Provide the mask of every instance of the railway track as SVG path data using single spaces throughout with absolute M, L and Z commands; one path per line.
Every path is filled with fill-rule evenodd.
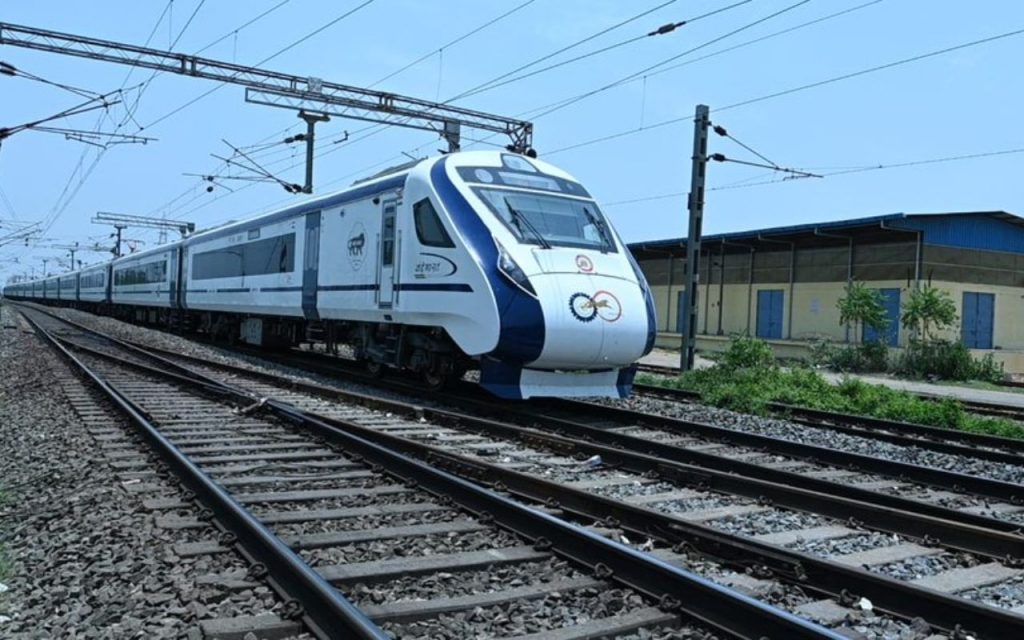
M 226 534 L 217 540 L 199 540 L 180 549 L 183 554 L 217 554 L 239 549 L 251 566 L 205 578 L 207 583 L 242 591 L 266 580 L 286 601 L 291 615 L 320 637 L 420 637 L 627 638 L 710 637 L 711 633 L 739 638 L 840 638 L 827 629 L 737 593 L 650 554 L 644 553 L 417 460 L 402 444 L 414 441 L 389 435 L 370 442 L 366 435 L 424 427 L 416 416 L 380 414 L 352 402 L 338 403 L 275 388 L 240 388 L 30 310 L 23 310 L 40 332 L 131 418 L 167 464 L 209 509 Z M 182 502 L 157 498 L 149 506 L 173 511 Z M 450 457 L 453 470 L 464 471 L 462 457 Z M 332 416 L 310 414 L 312 407 L 330 408 Z
M 815 491 L 749 477 L 744 479 L 715 468 L 715 463 L 729 458 L 704 459 L 705 468 L 673 460 L 672 451 L 686 451 L 684 447 L 646 442 L 649 455 L 628 439 L 581 441 L 577 432 L 575 439 L 475 417 L 291 383 L 230 368 L 229 379 L 260 397 L 274 397 L 316 413 L 319 420 L 353 419 L 351 415 L 335 418 L 325 396 L 378 408 L 365 420 L 363 436 L 381 440 L 472 478 L 486 479 L 520 498 L 541 501 L 557 496 L 557 508 L 579 517 L 597 519 L 632 539 L 644 539 L 662 554 L 686 552 L 706 563 L 714 559 L 713 571 L 744 569 L 765 576 L 747 588 L 779 598 L 798 612 L 835 625 L 850 615 L 860 596 L 894 619 L 885 621 L 895 627 L 918 616 L 954 637 L 958 629 L 979 629 L 987 638 L 1023 628 L 1010 599 L 1001 603 L 1009 612 L 978 605 L 1020 579 L 1021 537 L 999 528 L 1007 523 L 983 517 L 955 519 L 956 511 L 922 503 L 910 511 L 839 497 L 828 491 L 844 486 L 816 478 Z M 221 377 L 229 368 L 178 356 L 179 363 Z M 603 463 L 581 475 L 571 456 L 600 457 Z M 398 425 L 381 424 L 380 407 L 416 420 Z M 568 428 L 565 419 L 535 413 L 532 419 L 561 420 L 556 426 Z M 915 563 L 936 571 L 914 579 Z M 593 431 L 618 435 L 606 421 Z M 445 396 L 446 403 L 474 401 Z M 849 568 L 861 564 L 871 571 Z M 939 594 L 960 592 L 964 597 Z
M 976 414 L 1024 422 L 1024 408 L 977 401 L 959 400 L 966 410 Z M 863 423 L 870 420 L 876 424 L 887 423 L 890 428 L 899 429 L 902 423 L 895 421 L 889 421 L 860 416 L 852 416 L 833 412 L 817 411 L 776 403 L 773 409 L 794 413 L 819 414 L 827 414 L 829 420 L 846 423 Z M 679 373 L 679 368 L 654 365 L 640 365 L 639 371 L 656 375 L 671 377 L 677 377 Z M 699 394 L 680 390 L 668 390 L 677 392 L 680 397 L 688 397 L 693 400 L 699 400 Z M 924 399 L 934 401 L 940 401 L 947 398 L 936 394 L 915 394 Z M 661 390 L 664 388 L 651 385 L 637 384 L 634 388 L 639 391 Z M 1009 387 L 1024 387 L 1024 383 L 1008 383 L 1002 385 Z

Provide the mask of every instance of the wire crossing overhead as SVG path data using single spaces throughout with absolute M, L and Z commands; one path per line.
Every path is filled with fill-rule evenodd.
M 509 150 L 524 153 L 532 150 L 533 124 L 529 122 L 400 95 L 325 81 L 321 79 L 277 72 L 195 56 L 8 23 L 0 22 L 0 44 L 20 47 L 128 65 L 244 86 L 248 102 L 342 116 L 349 118 L 438 132 L 449 142 L 450 151 L 459 149 L 459 131 L 463 128 L 478 129 L 506 135 L 510 138 Z

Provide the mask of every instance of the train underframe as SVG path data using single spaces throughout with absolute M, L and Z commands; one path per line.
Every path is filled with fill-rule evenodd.
M 372 375 L 381 376 L 389 369 L 410 371 L 418 375 L 429 389 L 441 389 L 451 381 L 460 379 L 467 371 L 478 367 L 477 361 L 463 353 L 442 327 L 426 327 L 400 324 L 329 320 L 308 320 L 301 318 L 263 316 L 88 302 L 32 300 L 53 306 L 67 306 L 137 324 L 163 327 L 177 333 L 198 333 L 210 336 L 214 341 L 229 344 L 241 343 L 273 350 L 284 350 L 305 345 L 321 345 L 324 352 L 342 356 L 347 348 L 351 358 L 361 363 Z

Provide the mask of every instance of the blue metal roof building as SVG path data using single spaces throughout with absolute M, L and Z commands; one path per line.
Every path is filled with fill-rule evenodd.
M 1024 219 L 1004 211 L 894 214 L 709 235 L 702 239 L 697 331 L 705 336 L 705 346 L 714 347 L 712 338 L 745 331 L 771 340 L 798 343 L 820 338 L 855 341 L 866 337 L 850 335 L 849 329 L 839 324 L 836 304 L 848 282 L 856 279 L 880 290 L 891 317 L 889 333 L 881 337 L 894 346 L 905 345 L 909 338 L 899 325 L 900 309 L 910 289 L 926 281 L 946 290 L 958 305 L 959 324 L 947 337 L 960 337 L 972 348 L 1007 352 L 1020 350 L 1024 370 L 1024 328 L 1016 318 L 1024 317 Z M 630 247 L 648 278 L 658 306 L 659 328 L 666 344 L 675 344 L 684 284 L 686 238 L 635 242 Z

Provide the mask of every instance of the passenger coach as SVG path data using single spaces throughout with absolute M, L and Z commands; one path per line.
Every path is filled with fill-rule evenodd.
M 263 216 L 196 234 L 184 240 L 61 277 L 48 301 L 81 304 L 129 319 L 203 331 L 227 339 L 260 345 L 291 346 L 307 341 L 346 343 L 373 373 L 388 367 L 416 371 L 434 388 L 469 368 L 480 368 L 480 385 L 503 397 L 625 395 L 630 391 L 636 360 L 652 348 L 655 334 L 653 302 L 640 270 L 586 188 L 566 172 L 539 160 L 497 151 L 456 153 L 411 163 L 385 172 L 345 190 Z M 26 297 L 16 289 L 4 294 Z

